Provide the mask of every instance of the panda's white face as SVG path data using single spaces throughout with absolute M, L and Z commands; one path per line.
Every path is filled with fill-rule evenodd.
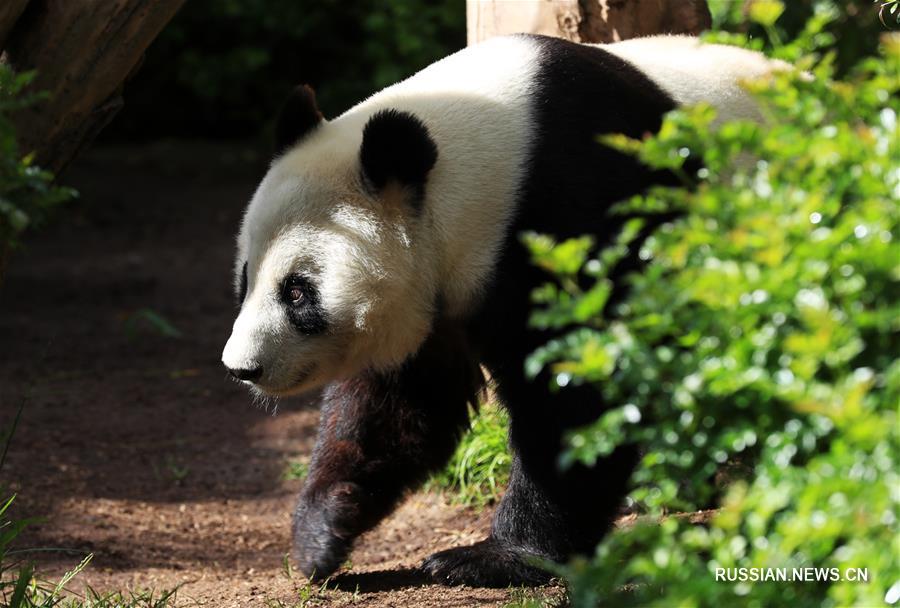
M 362 179 L 357 143 L 344 141 L 343 132 L 326 123 L 307 141 L 276 161 L 261 183 L 246 212 L 238 240 L 236 283 L 241 308 L 221 357 L 232 374 L 263 393 L 285 396 L 313 388 L 370 367 L 387 367 L 398 364 L 423 341 L 430 327 L 434 296 L 423 252 L 429 246 L 416 237 L 420 218 L 408 208 L 409 189 L 394 183 L 374 192 Z

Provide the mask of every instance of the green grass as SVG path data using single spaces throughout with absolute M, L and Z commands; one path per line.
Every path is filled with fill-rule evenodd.
M 286 469 L 282 475 L 284 480 L 301 480 L 305 479 L 309 471 L 309 465 L 308 461 L 293 461 L 288 463 Z
M 71 592 L 67 592 L 67 597 L 62 598 L 40 588 L 39 584 L 32 580 L 25 595 L 20 604 L 10 604 L 0 603 L 0 607 L 5 608 L 68 608 L 166 608 L 175 606 L 177 598 L 177 589 L 161 591 L 136 591 L 100 593 L 88 588 L 82 596 L 72 596 Z
M 488 403 L 481 406 L 478 413 L 472 417 L 471 428 L 465 435 L 446 468 L 431 479 L 426 487 L 444 491 L 453 502 L 470 506 L 482 507 L 497 501 L 508 483 L 511 460 L 511 456 L 507 446 L 507 436 L 508 416 L 505 410 L 496 405 Z
M 559 608 L 563 606 L 569 606 L 566 595 L 562 588 L 552 586 L 535 588 L 527 587 L 520 587 L 510 588 L 510 598 L 503 608 Z
M 285 601 L 280 599 L 267 598 L 265 601 L 266 608 L 309 608 L 316 605 L 324 605 L 321 603 L 327 601 L 328 584 L 331 581 L 327 580 L 320 584 L 314 584 L 308 581 L 295 589 L 297 596 L 296 600 Z
M 330 577 L 325 579 L 322 583 L 314 583 L 308 580 L 297 586 L 294 571 L 291 563 L 289 554 L 284 554 L 282 564 L 282 573 L 284 577 L 295 583 L 296 599 L 287 600 L 265 597 L 265 608 L 311 608 L 315 606 L 328 604 L 328 597 Z M 351 600 L 355 604 L 359 599 L 359 591 L 358 586 Z

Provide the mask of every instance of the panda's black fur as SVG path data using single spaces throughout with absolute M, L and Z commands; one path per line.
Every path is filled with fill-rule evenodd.
M 526 379 L 523 363 L 527 355 L 557 334 L 529 328 L 530 292 L 549 277 L 533 265 L 517 236 L 526 229 L 566 237 L 592 233 L 601 244 L 619 229 L 617 222 L 603 212 L 612 204 L 655 183 L 671 182 L 669 174 L 647 170 L 632 158 L 597 143 L 598 134 L 622 133 L 636 138 L 659 130 L 663 114 L 675 107 L 675 102 L 637 68 L 605 50 L 547 37 L 533 37 L 540 46 L 540 67 L 532 90 L 537 137 L 510 228 L 483 300 L 466 318 L 440 318 L 421 349 L 397 369 L 383 374 L 372 371 L 328 387 L 324 393 L 320 430 L 309 473 L 294 519 L 294 554 L 304 572 L 321 578 L 330 574 L 346 559 L 354 539 L 389 513 L 401 497 L 446 463 L 468 423 L 467 409 L 484 383 L 478 364 L 489 369 L 497 393 L 511 414 L 510 443 L 515 456 L 509 486 L 495 513 L 490 538 L 473 546 L 451 549 L 429 557 L 421 568 L 438 582 L 486 586 L 543 582 L 549 576 L 533 565 L 530 556 L 559 560 L 591 552 L 609 527 L 623 499 L 636 459 L 635 449 L 622 447 L 590 468 L 578 464 L 561 473 L 557 465 L 564 431 L 593 421 L 604 411 L 597 391 L 584 385 L 551 392 L 548 371 L 533 380 Z M 363 155 L 363 170 L 371 173 L 370 182 L 378 188 L 388 175 L 423 175 L 441 152 L 428 137 L 427 130 L 408 123 L 398 141 L 391 125 L 375 125 L 366 131 L 371 151 L 401 146 L 414 151 L 401 167 L 383 167 L 384 154 Z M 307 107 L 308 119 L 295 122 L 307 129 L 315 114 Z M 427 187 L 427 181 L 410 178 L 414 187 Z
M 390 109 L 380 111 L 370 118 L 364 128 L 360 153 L 363 183 L 372 191 L 378 192 L 384 189 L 390 181 L 395 180 L 406 187 L 414 189 L 412 200 L 414 204 L 422 202 L 427 176 L 437 160 L 438 152 L 436 144 L 430 137 L 426 126 L 415 115 Z
M 274 138 L 275 142 L 274 151 L 276 155 L 284 153 L 318 125 L 324 118 L 316 104 L 315 95 L 310 85 L 300 85 L 294 88 L 284 103 L 275 126 Z

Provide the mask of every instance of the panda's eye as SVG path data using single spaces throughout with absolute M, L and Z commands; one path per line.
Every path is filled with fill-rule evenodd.
M 287 318 L 301 334 L 308 335 L 320 334 L 325 331 L 328 325 L 325 312 L 322 307 L 316 285 L 312 279 L 305 275 L 295 274 L 286 277 L 281 284 L 280 297 L 283 304 Z
M 288 305 L 297 306 L 303 304 L 307 297 L 307 288 L 308 284 L 306 278 L 299 276 L 291 276 L 285 280 L 282 292 L 283 299 Z
M 289 294 L 289 299 L 292 304 L 297 304 L 303 299 L 304 295 L 302 288 L 296 285 L 291 288 Z

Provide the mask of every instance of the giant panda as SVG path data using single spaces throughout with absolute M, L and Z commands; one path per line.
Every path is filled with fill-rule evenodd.
M 277 153 L 245 212 L 237 241 L 236 282 L 240 309 L 221 359 L 232 375 L 259 394 L 285 396 L 323 387 L 320 426 L 307 477 L 293 519 L 293 555 L 303 572 L 314 578 L 328 577 L 345 561 L 355 539 L 390 513 L 403 495 L 445 464 L 468 424 L 468 406 L 474 405 L 488 370 L 493 390 L 510 413 L 509 441 L 514 455 L 509 485 L 494 514 L 490 535 L 479 543 L 435 553 L 422 564 L 422 571 L 439 583 L 490 586 L 540 583 L 548 578 L 532 557 L 558 561 L 594 550 L 620 506 L 636 459 L 634 448 L 622 447 L 590 468 L 576 466 L 560 472 L 556 462 L 565 430 L 594 421 L 605 407 L 588 386 L 551 392 L 547 371 L 530 380 L 524 372 L 524 358 L 555 335 L 529 327 L 529 293 L 548 278 L 532 264 L 517 235 L 527 230 L 563 238 L 592 233 L 602 244 L 618 227 L 607 211 L 612 203 L 673 178 L 597 142 L 599 134 L 620 133 L 637 138 L 660 129 L 663 115 L 678 105 L 710 102 L 722 118 L 755 118 L 758 112 L 740 82 L 785 67 L 751 51 L 701 43 L 690 37 L 660 36 L 592 46 L 533 34 L 495 38 L 458 52 L 377 93 L 331 121 L 324 119 L 308 86 L 295 88 L 276 123 Z

